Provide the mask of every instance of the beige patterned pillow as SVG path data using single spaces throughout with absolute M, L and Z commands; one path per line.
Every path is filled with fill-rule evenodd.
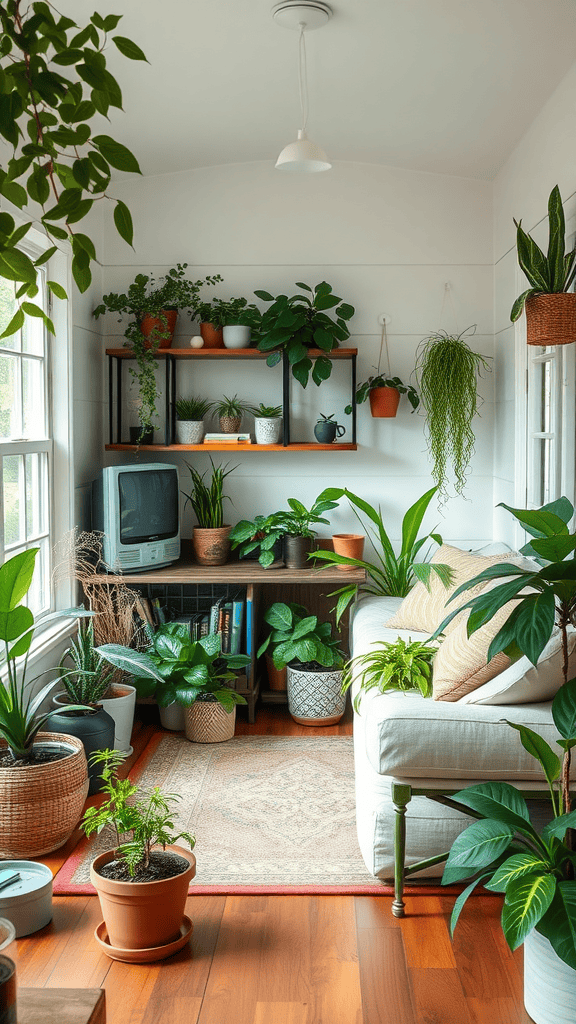
M 486 585 L 485 581 L 464 593 L 446 607 L 448 600 L 458 587 L 492 565 L 518 557 L 518 552 L 509 552 L 503 555 L 484 556 L 471 553 L 444 543 L 432 556 L 431 563 L 448 564 L 453 571 L 453 582 L 447 589 L 437 575 L 433 573 L 430 580 L 430 591 L 420 580 L 405 598 L 394 616 L 385 623 L 386 627 L 417 630 L 433 633 L 450 611 L 464 604 L 481 592 Z M 445 632 L 448 636 L 457 628 L 463 616 L 459 615 L 454 618 L 446 628 Z
M 457 626 L 440 645 L 433 664 L 433 700 L 456 701 L 502 672 L 511 664 L 511 660 L 503 653 L 498 654 L 487 664 L 487 655 L 490 644 L 509 616 L 511 609 L 510 601 L 487 623 L 468 638 L 467 633 L 467 617 L 458 616 Z

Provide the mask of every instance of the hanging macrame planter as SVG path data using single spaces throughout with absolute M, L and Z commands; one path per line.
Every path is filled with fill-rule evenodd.
M 576 342 L 576 293 L 559 292 L 533 296 L 525 302 L 527 333 L 527 344 L 535 346 L 551 346 L 568 344 Z

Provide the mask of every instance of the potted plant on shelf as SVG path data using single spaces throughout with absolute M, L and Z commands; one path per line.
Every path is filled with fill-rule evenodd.
M 200 397 L 178 398 L 175 404 L 177 420 L 176 425 L 176 439 L 178 444 L 191 445 L 203 443 L 204 427 L 203 417 L 213 408 L 213 402 Z
M 262 314 L 258 347 L 260 351 L 269 353 L 267 364 L 274 367 L 286 352 L 294 376 L 305 388 L 311 375 L 315 384 L 319 385 L 331 375 L 332 365 L 328 355 L 321 355 L 312 361 L 307 353 L 309 349 L 318 349 L 328 354 L 349 338 L 350 334 L 347 324 L 354 314 L 354 307 L 333 294 L 331 285 L 324 281 L 312 288 L 304 283 L 296 281 L 296 286 L 307 293 L 292 296 L 280 295 L 275 298 L 269 292 L 262 290 L 255 291 L 256 297 L 273 304 Z M 334 308 L 335 320 L 326 312 Z
M 531 286 L 515 300 L 510 316 L 512 322 L 517 321 L 525 308 L 526 312 L 527 343 L 531 345 L 546 346 L 576 342 L 576 294 L 571 290 L 576 274 L 576 248 L 565 254 L 565 220 L 560 192 L 557 184 L 549 195 L 548 206 L 549 238 L 547 254 L 543 252 L 530 235 L 525 233 L 520 223 L 514 220 L 517 230 L 517 250 L 518 262 Z
M 132 348 L 137 365 L 136 369 L 130 368 L 130 372 L 138 386 L 141 404 L 140 417 L 143 431 L 152 427 L 157 414 L 156 404 L 158 397 L 155 373 L 157 363 L 155 355 L 159 348 L 169 347 L 172 342 L 178 311 L 182 309 L 192 309 L 197 305 L 200 289 L 205 285 L 212 286 L 223 279 L 218 275 L 207 276 L 204 280 L 192 281 L 184 276 L 188 263 L 179 264 L 158 281 L 151 275 L 138 274 L 126 293 L 109 293 L 96 308 L 93 315 L 97 318 L 107 312 L 120 314 L 117 321 L 122 324 L 124 314 L 132 318 L 124 331 L 125 347 Z
M 287 667 L 288 710 L 296 722 L 307 726 L 332 725 L 337 723 L 345 712 L 346 695 L 342 693 L 342 673 L 344 660 L 337 638 L 332 637 L 332 625 L 328 622 L 319 622 L 317 616 L 311 614 L 303 605 L 276 602 L 265 612 L 264 621 L 271 627 L 271 631 L 258 650 L 258 658 L 270 648 L 275 668 L 280 669 Z
M 391 418 L 396 416 L 401 394 L 406 394 L 414 412 L 418 408 L 420 401 L 417 391 L 412 385 L 404 384 L 399 377 L 384 373 L 379 373 L 372 375 L 364 382 L 357 387 L 355 397 L 356 404 L 362 404 L 368 397 L 372 418 Z M 345 413 L 350 414 L 352 410 L 352 404 L 345 407 Z
M 279 440 L 282 420 L 282 406 L 267 406 L 262 403 L 258 406 L 248 406 L 247 409 L 254 417 L 255 433 L 255 438 L 256 444 L 263 445 L 269 445 L 278 444 Z
M 233 689 L 236 669 L 243 668 L 250 663 L 250 656 L 223 654 L 221 650 L 221 637 L 216 634 L 209 634 L 197 641 L 191 640 L 189 627 L 185 624 L 173 622 L 160 626 L 155 632 L 147 630 L 150 643 L 147 653 L 157 668 L 160 679 L 136 678 L 135 684 L 140 696 L 155 696 L 159 707 L 162 722 L 164 709 L 170 710 L 176 703 L 184 708 L 184 726 L 187 738 L 195 742 L 218 742 L 230 739 L 234 735 L 237 704 L 246 704 L 245 698 Z
M 214 404 L 215 411 L 219 418 L 219 425 L 222 433 L 231 434 L 239 432 L 242 420 L 242 415 L 247 407 L 235 395 L 232 399 L 225 396 L 219 401 Z
M 239 521 L 232 529 L 229 536 L 233 550 L 238 549 L 239 558 L 258 557 L 258 561 L 263 568 L 267 568 L 282 559 L 284 530 L 283 526 L 278 520 L 276 512 L 267 516 L 257 515 L 253 521 L 245 520 Z
M 371 651 L 348 660 L 344 667 L 342 684 L 344 693 L 353 685 L 357 688 L 353 703 L 355 712 L 359 713 L 362 694 L 376 688 L 381 694 L 390 690 L 407 691 L 416 690 L 426 698 L 432 697 L 432 664 L 437 651 L 437 644 L 398 638 L 395 642 L 373 641 Z
M 338 501 L 327 497 L 327 490 L 317 497 L 309 511 L 298 499 L 288 498 L 289 509 L 272 513 L 268 516 L 257 516 L 254 521 L 242 520 L 231 530 L 230 539 L 234 548 L 239 548 L 240 557 L 244 557 L 259 549 L 259 562 L 264 567 L 270 566 L 276 557 L 275 548 L 279 540 L 283 540 L 285 564 L 287 568 L 302 569 L 308 566 L 308 555 L 312 551 L 315 534 L 312 525 L 329 524 L 329 520 L 321 514 L 338 506 Z
M 87 836 L 112 828 L 115 847 L 97 856 L 90 866 L 90 879 L 97 891 L 104 920 L 96 929 L 96 938 L 102 950 L 111 958 L 131 962 L 152 962 L 166 957 L 185 945 L 192 930 L 192 922 L 184 915 L 189 883 L 195 874 L 194 837 L 186 831 L 176 831 L 173 806 L 180 797 L 173 794 L 163 795 L 158 786 L 146 797 L 139 796 L 138 787 L 128 779 L 118 779 L 117 772 L 123 758 L 116 750 L 105 750 L 93 756 L 94 763 L 102 767 L 103 790 L 106 798 L 100 805 L 88 808 L 82 821 L 82 827 Z M 176 843 L 183 839 L 190 845 L 190 851 Z
M 231 299 L 227 300 L 217 300 L 218 322 L 222 325 L 224 347 L 230 349 L 240 349 L 250 347 L 253 333 L 257 334 L 261 317 L 260 310 L 253 304 L 248 305 L 246 298 Z
M 448 464 L 452 464 L 456 495 L 463 496 L 468 470 L 474 450 L 475 436 L 471 425 L 481 401 L 478 391 L 478 378 L 482 370 L 490 370 L 488 358 L 472 351 L 463 338 L 472 327 L 458 335 L 451 335 L 443 331 L 436 332 L 423 340 L 417 350 L 416 371 L 422 404 L 425 412 L 428 449 L 433 463 L 432 476 L 437 485 L 441 499 L 446 500 L 448 493 Z
M 334 420 L 334 414 L 325 415 L 321 414 L 314 428 L 314 434 L 319 444 L 331 444 L 339 437 L 345 434 L 345 428 Z
M 229 535 L 232 527 L 224 523 L 223 504 L 225 500 L 231 500 L 223 491 L 224 480 L 237 467 L 215 466 L 210 457 L 212 470 L 210 484 L 205 483 L 205 473 L 201 474 L 194 466 L 186 463 L 191 475 L 191 493 L 182 492 L 186 499 L 186 505 L 189 501 L 197 519 L 197 525 L 193 527 L 192 544 L 195 558 L 200 565 L 222 565 L 227 561 L 230 550 L 230 542 Z

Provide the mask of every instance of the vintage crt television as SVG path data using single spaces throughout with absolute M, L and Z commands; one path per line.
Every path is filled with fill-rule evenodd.
M 169 565 L 180 557 L 179 493 L 178 470 L 176 466 L 162 463 L 151 464 L 112 466 L 104 468 L 92 485 L 92 528 L 103 533 L 103 561 L 110 570 L 119 573 L 138 572 Z

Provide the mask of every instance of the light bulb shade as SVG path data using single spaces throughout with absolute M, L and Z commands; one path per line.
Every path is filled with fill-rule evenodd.
M 322 148 L 308 139 L 303 131 L 299 129 L 297 141 L 289 144 L 281 150 L 274 168 L 295 173 L 311 173 L 329 170 L 332 166 Z

